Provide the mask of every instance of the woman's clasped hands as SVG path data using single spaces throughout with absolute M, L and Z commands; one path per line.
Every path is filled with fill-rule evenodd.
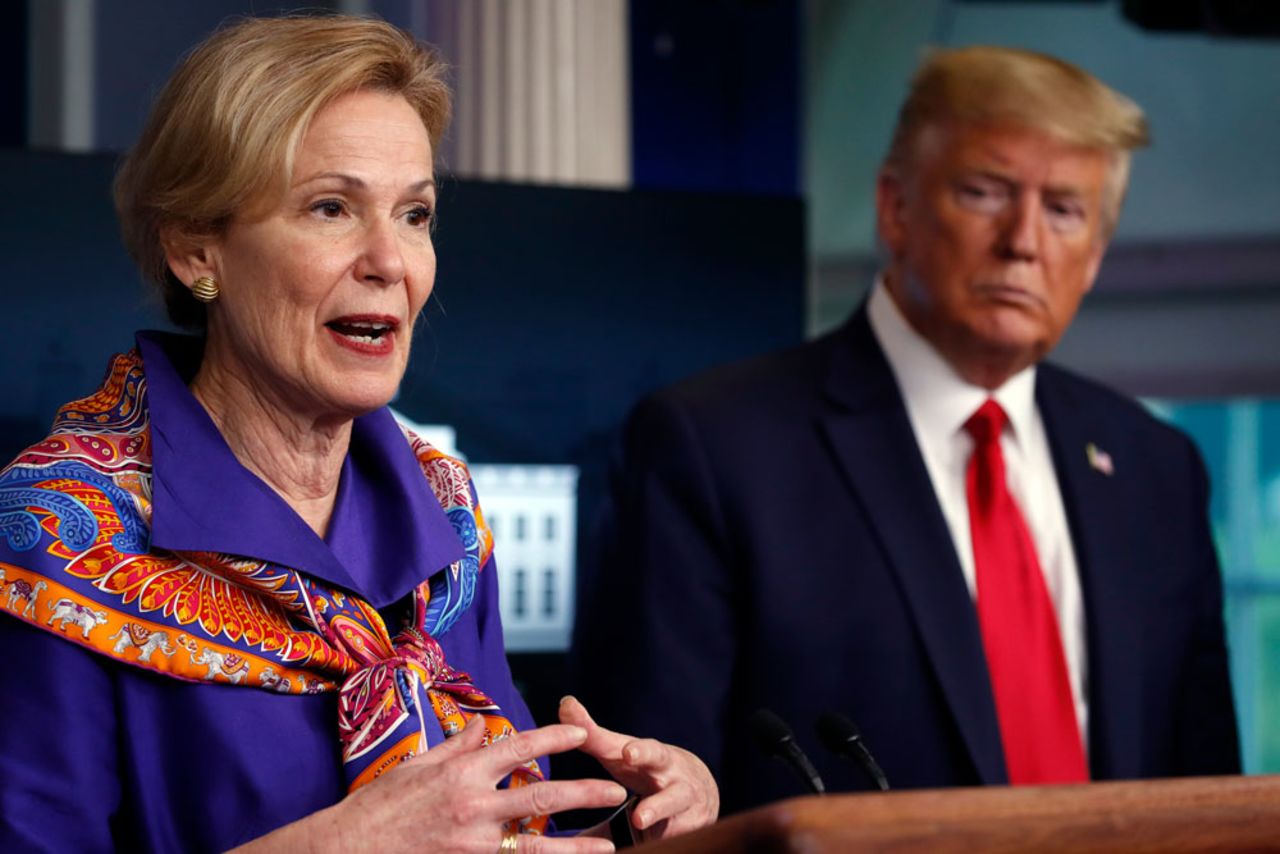
M 601 826 L 576 836 L 521 835 L 504 846 L 503 824 L 526 816 L 620 806 L 630 790 L 640 796 L 630 815 L 638 836 L 648 841 L 691 831 L 714 821 L 718 813 L 718 791 L 708 768 L 690 752 L 650 739 L 637 739 L 599 727 L 578 700 L 567 696 L 560 704 L 560 723 L 520 732 L 484 747 L 484 723 L 478 715 L 461 732 L 352 793 L 339 803 L 246 846 L 245 850 L 297 850 L 301 842 L 303 849 L 383 852 L 424 850 L 491 854 L 514 849 L 522 854 L 584 854 L 613 851 L 607 827 Z M 504 789 L 496 788 L 513 771 L 533 759 L 577 749 L 594 757 L 617 782 L 602 779 L 550 780 Z

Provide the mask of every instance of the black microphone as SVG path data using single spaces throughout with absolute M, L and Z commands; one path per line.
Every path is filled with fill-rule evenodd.
M 888 791 L 889 787 L 885 775 L 873 757 L 863 740 L 860 731 L 852 721 L 840 714 L 828 711 L 821 714 L 816 723 L 817 734 L 823 745 L 831 752 L 853 761 L 864 771 L 875 786 L 882 791 Z
M 761 750 L 768 755 L 780 759 L 785 762 L 799 774 L 809 790 L 816 794 L 824 794 L 825 786 L 817 771 L 807 756 L 799 746 L 790 727 L 777 715 L 768 709 L 762 708 L 752 714 L 748 720 L 748 724 Z

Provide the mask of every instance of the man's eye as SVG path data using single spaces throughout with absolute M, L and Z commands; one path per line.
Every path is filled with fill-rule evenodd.
M 980 213 L 995 213 L 1004 208 L 1008 200 L 1008 191 L 998 186 L 978 183 L 961 183 L 956 188 L 956 195 L 958 203 L 964 208 Z
M 1046 216 L 1052 228 L 1057 231 L 1062 232 L 1074 231 L 1082 226 L 1086 219 L 1086 213 L 1082 206 L 1077 203 L 1069 202 L 1059 202 L 1051 201 L 1046 204 Z

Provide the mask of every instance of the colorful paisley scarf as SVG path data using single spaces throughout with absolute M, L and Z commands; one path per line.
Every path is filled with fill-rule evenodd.
M 458 733 L 477 713 L 484 719 L 486 745 L 513 734 L 515 728 L 468 674 L 450 668 L 436 639 L 449 630 L 470 604 L 478 573 L 492 550 L 492 537 L 476 503 L 465 466 L 406 431 L 407 439 L 433 492 L 465 547 L 465 556 L 417 586 L 404 623 L 393 636 L 374 606 L 288 567 L 230 554 L 152 550 L 150 544 L 152 466 L 146 380 L 138 351 L 114 357 L 103 386 L 90 397 L 66 405 L 58 412 L 50 436 L 25 451 L 0 474 L 0 605 L 23 620 L 118 661 L 182 680 L 216 682 L 289 694 L 338 692 L 338 733 L 350 791 L 427 748 L 426 728 L 438 722 L 447 737 Z M 512 773 L 509 786 L 525 785 L 543 779 L 536 761 Z M 530 816 L 517 823 L 521 832 L 542 833 L 547 817 Z

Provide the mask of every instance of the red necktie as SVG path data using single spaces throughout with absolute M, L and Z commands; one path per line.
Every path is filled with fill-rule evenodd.
M 989 398 L 964 425 L 976 443 L 965 474 L 976 576 L 978 614 L 1011 784 L 1083 782 L 1089 779 L 1057 621 L 1029 531 L 1007 487 L 1000 438 L 1008 417 L 999 405 Z

